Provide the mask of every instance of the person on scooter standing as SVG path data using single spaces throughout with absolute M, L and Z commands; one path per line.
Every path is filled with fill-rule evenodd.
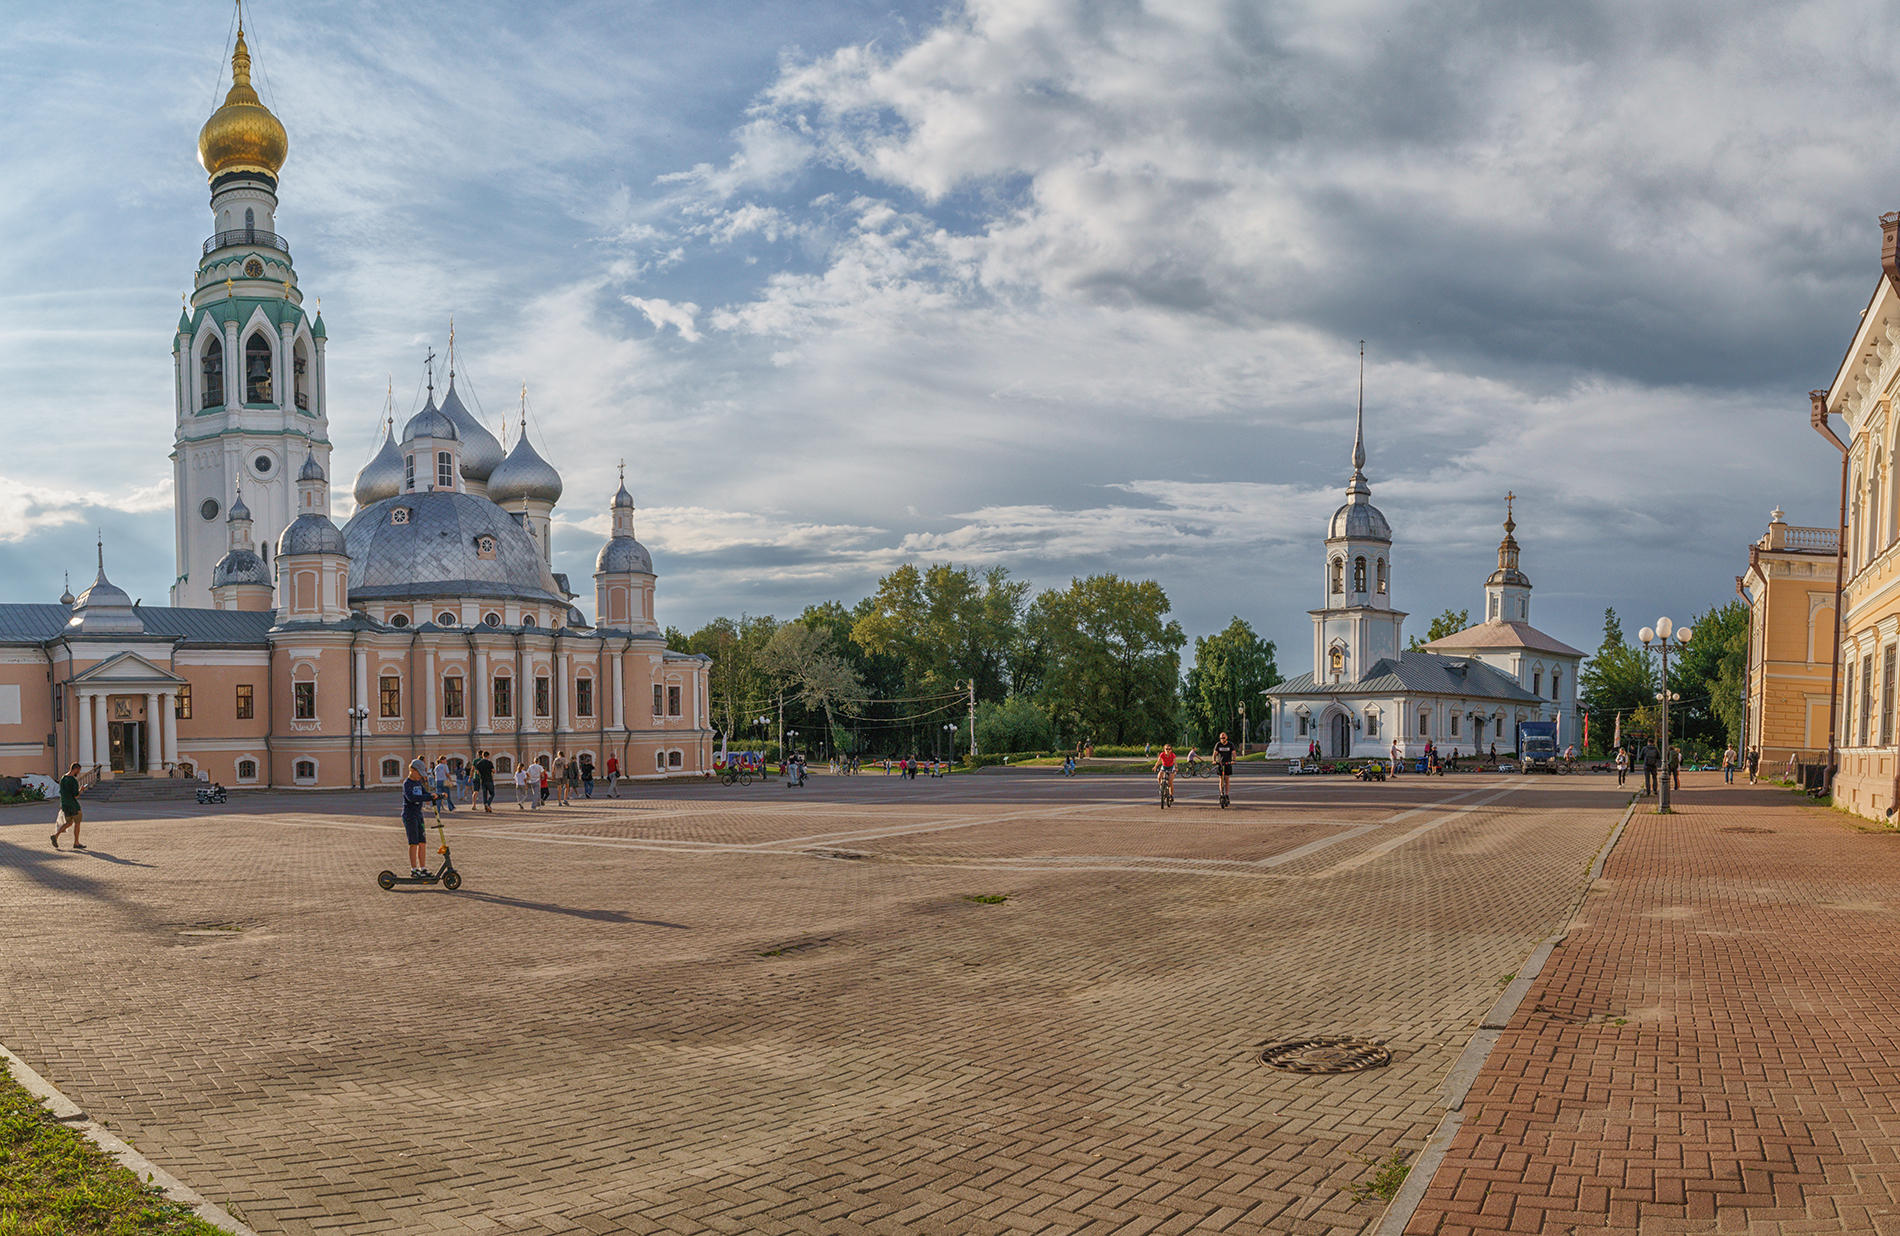
M 411 762 L 403 787 L 402 819 L 407 837 L 412 877 L 426 876 L 426 834 L 422 811 L 423 804 L 437 802 L 440 796 L 432 792 L 425 776 L 426 765 L 422 759 L 418 758 Z
M 474 764 L 474 768 L 479 784 L 484 812 L 492 814 L 492 803 L 496 793 L 494 780 L 495 772 L 494 764 L 487 751 L 481 751 Z
M 1236 747 L 1224 730 L 1212 750 L 1219 778 L 1219 805 L 1223 808 L 1229 806 L 1229 792 Z

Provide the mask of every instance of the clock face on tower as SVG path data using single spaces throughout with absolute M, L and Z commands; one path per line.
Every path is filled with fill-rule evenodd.
M 258 258 L 252 257 L 246 263 L 244 269 L 245 274 L 251 278 L 261 278 L 264 273 L 263 263 Z

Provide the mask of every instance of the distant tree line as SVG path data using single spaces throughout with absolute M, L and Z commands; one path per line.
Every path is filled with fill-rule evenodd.
M 781 723 L 798 737 L 787 744 L 811 753 L 918 754 L 969 750 L 969 694 L 974 683 L 977 748 L 985 753 L 1065 750 L 1080 744 L 1123 746 L 1174 741 L 1207 745 L 1221 729 L 1238 736 L 1242 712 L 1254 728 L 1265 718 L 1259 693 L 1282 680 L 1274 664 L 1274 647 L 1238 616 L 1219 634 L 1194 640 L 1194 663 L 1183 676 L 1180 657 L 1187 641 L 1160 584 L 1102 573 L 1033 595 L 1031 585 L 998 566 L 984 568 L 904 565 L 881 579 L 874 593 L 848 606 L 840 600 L 809 606 L 793 620 L 747 615 L 717 618 L 690 634 L 668 628 L 668 647 L 712 657 L 710 690 L 713 725 L 738 746 L 776 748 Z
M 1673 739 L 1687 750 L 1719 752 L 1727 743 L 1741 743 L 1748 620 L 1747 606 L 1734 599 L 1690 621 L 1693 632 L 1690 644 L 1669 655 L 1670 729 Z M 1590 721 L 1590 755 L 1599 757 L 1609 753 L 1620 722 L 1623 741 L 1634 749 L 1660 731 L 1660 658 L 1627 638 L 1615 610 L 1606 608 L 1602 640 L 1596 653 L 1585 661 L 1579 676 L 1580 702 Z

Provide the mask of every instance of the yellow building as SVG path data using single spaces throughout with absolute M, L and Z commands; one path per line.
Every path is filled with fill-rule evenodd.
M 1789 761 L 1820 762 L 1827 748 L 1834 623 L 1837 528 L 1789 526 L 1776 508 L 1766 534 L 1750 546 L 1748 571 L 1738 581 L 1749 606 L 1748 691 L 1745 726 L 1747 747 L 1760 751 L 1762 773 L 1782 773 Z
M 1900 212 L 1883 215 L 1882 274 L 1831 386 L 1812 393 L 1812 422 L 1844 449 L 1848 503 L 1837 722 L 1839 757 L 1834 802 L 1857 813 L 1879 820 L 1894 802 L 1900 729 L 1895 713 L 1896 646 L 1900 643 L 1900 503 L 1893 463 L 1900 423 L 1894 410 L 1900 384 Z M 1829 420 L 1841 419 L 1838 436 Z

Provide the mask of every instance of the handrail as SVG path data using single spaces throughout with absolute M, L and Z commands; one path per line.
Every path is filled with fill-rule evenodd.
M 222 248 L 252 245 L 274 249 L 289 255 L 288 245 L 285 239 L 273 233 L 251 229 L 240 229 L 216 233 L 203 244 L 203 256 L 208 256 L 215 251 Z
M 1838 529 L 1825 527 L 1809 527 L 1787 526 L 1785 544 L 1788 549 L 1818 550 L 1832 553 L 1836 551 L 1838 543 Z

